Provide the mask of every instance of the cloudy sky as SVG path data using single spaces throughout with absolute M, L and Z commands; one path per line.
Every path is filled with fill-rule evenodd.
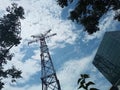
M 86 73 L 90 74 L 92 80 L 96 83 L 95 87 L 99 88 L 101 90 L 107 90 L 109 89 L 111 85 L 102 75 L 92 64 L 95 54 L 105 32 L 107 31 L 111 31 L 118 30 L 119 26 L 117 21 L 113 21 L 114 12 L 110 12 L 106 14 L 107 15 L 101 18 L 99 27 L 102 30 L 92 35 L 88 35 L 86 32 L 82 32 L 83 30 L 82 26 L 76 24 L 67 19 L 68 12 L 69 12 L 68 8 L 66 8 L 62 9 L 62 8 L 58 6 L 55 0 L 0 0 L 0 17 L 1 17 L 6 13 L 5 10 L 6 7 L 11 5 L 11 3 L 15 2 L 19 5 L 23 7 L 25 11 L 25 19 L 21 20 L 22 30 L 21 36 L 22 38 L 21 44 L 17 47 L 12 48 L 11 52 L 15 53 L 13 60 L 6 65 L 5 68 L 6 69 L 14 65 L 20 70 L 22 70 L 22 74 L 23 78 L 19 79 L 16 83 L 11 83 L 9 79 L 3 81 L 7 84 L 5 84 L 5 88 L 2 90 L 42 90 L 41 85 L 40 75 L 41 73 L 40 56 L 39 43 L 35 43 L 28 46 L 28 41 L 32 40 L 31 35 L 40 35 L 40 33 L 43 33 L 50 29 L 52 29 L 51 33 L 57 33 L 57 35 L 48 39 L 47 38 L 47 42 L 55 69 L 56 69 L 57 76 L 60 82 L 62 90 L 77 90 L 77 80 L 82 73 Z M 73 8 L 72 4 L 71 6 L 71 10 Z

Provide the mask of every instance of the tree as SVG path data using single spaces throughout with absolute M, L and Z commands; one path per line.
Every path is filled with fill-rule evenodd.
M 92 34 L 100 29 L 99 28 L 98 26 L 100 18 L 106 13 L 111 10 L 116 11 L 116 13 L 114 17 L 114 19 L 120 21 L 120 14 L 118 10 L 120 9 L 120 0 L 77 0 L 78 1 L 75 7 L 71 12 L 70 10 L 70 14 L 69 19 L 73 20 L 71 21 L 76 21 L 78 23 L 83 25 L 85 29 L 83 29 L 89 33 L 90 34 Z M 75 0 L 57 0 L 57 3 L 63 8 L 67 6 L 68 6 L 75 1 L 77 1 Z
M 7 64 L 8 59 L 9 61 L 13 59 L 12 58 L 14 54 L 12 53 L 10 53 L 10 49 L 14 46 L 18 46 L 16 45 L 20 44 L 21 37 L 20 36 L 21 30 L 21 26 L 20 19 L 24 19 L 24 10 L 20 5 L 18 8 L 18 5 L 14 3 L 13 3 L 11 7 L 6 8 L 7 14 L 2 17 L 4 18 L 0 18 L 0 90 L 3 88 L 4 84 L 4 82 L 2 80 L 5 78 L 10 78 L 11 76 L 12 80 L 11 80 L 12 82 L 16 81 L 17 78 L 21 78 L 21 72 L 22 74 L 21 70 L 17 70 L 13 65 L 10 69 L 4 70 L 4 65 Z
M 113 86 L 109 89 L 112 90 L 119 90 L 117 86 Z
M 91 85 L 95 85 L 95 83 L 91 81 L 87 82 L 86 81 L 87 78 L 90 78 L 88 74 L 81 74 L 79 80 L 78 78 L 78 82 L 77 82 L 79 86 L 78 89 L 82 88 L 86 90 L 89 90 L 87 89 L 92 90 L 100 90 L 96 88 L 89 88 L 91 89 L 87 88 Z

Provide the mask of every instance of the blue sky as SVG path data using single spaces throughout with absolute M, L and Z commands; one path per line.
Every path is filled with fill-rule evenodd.
M 21 36 L 22 38 L 21 44 L 17 47 L 15 47 L 10 51 L 15 53 L 15 56 L 12 61 L 8 63 L 5 67 L 5 70 L 13 65 L 14 65 L 19 69 L 23 71 L 22 76 L 24 77 L 20 79 L 15 83 L 11 83 L 9 78 L 4 80 L 6 84 L 4 89 L 2 90 L 42 90 L 41 86 L 40 73 L 41 69 L 40 66 L 40 56 L 39 43 L 36 43 L 29 46 L 28 45 L 27 43 L 33 38 L 29 37 L 32 35 L 38 35 L 50 29 L 52 29 L 51 33 L 57 33 L 57 36 L 52 37 L 49 39 L 47 39 L 47 42 L 50 52 L 57 74 L 59 80 L 62 88 L 62 90 L 77 90 L 77 78 L 78 80 L 80 74 L 85 73 L 91 74 L 90 75 L 92 80 L 96 83 L 96 87 L 100 89 L 101 90 L 107 90 L 109 89 L 111 85 L 102 75 L 92 64 L 92 61 L 94 57 L 101 40 L 103 36 L 106 31 L 111 31 L 118 30 L 119 26 L 119 24 L 117 21 L 113 21 L 113 18 L 114 12 L 110 12 L 106 14 L 107 15 L 101 18 L 99 28 L 100 26 L 101 31 L 97 32 L 92 35 L 89 35 L 85 32 L 81 32 L 83 31 L 83 27 L 67 19 L 67 15 L 69 11 L 68 8 L 63 8 L 65 9 L 60 8 L 55 1 L 56 0 L 0 0 L 0 13 L 1 17 L 5 12 L 5 8 L 11 4 L 13 2 L 15 2 L 22 6 L 25 10 L 25 20 L 21 20 L 22 30 Z M 71 4 L 70 9 L 75 8 Z

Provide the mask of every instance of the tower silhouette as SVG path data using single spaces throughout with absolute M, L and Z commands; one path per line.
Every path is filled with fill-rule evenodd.
M 56 74 L 56 72 L 54 68 L 53 64 L 49 51 L 48 47 L 46 43 L 45 39 L 50 37 L 56 35 L 56 33 L 54 34 L 48 35 L 48 32 L 49 34 L 51 30 L 49 30 L 45 33 L 43 34 L 36 36 L 38 35 L 32 35 L 31 37 L 35 38 L 36 39 L 29 42 L 27 43 L 30 44 L 36 42 L 40 41 L 38 42 L 40 42 L 40 47 L 41 55 L 40 53 L 41 61 L 41 76 L 42 86 L 42 90 L 61 90 L 60 84 Z

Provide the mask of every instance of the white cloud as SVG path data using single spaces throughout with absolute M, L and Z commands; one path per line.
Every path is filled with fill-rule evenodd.
M 9 62 L 8 63 L 5 67 L 5 69 L 9 68 L 13 65 L 20 70 L 22 70 L 22 76 L 24 78 L 22 78 L 17 82 L 22 83 L 26 83 L 30 78 L 31 77 L 36 74 L 36 73 L 40 71 L 40 62 L 39 61 L 30 59 L 24 62 L 20 61 L 19 61 L 15 59 L 16 60 L 13 60 Z
M 72 31 L 75 28 L 73 23 L 67 20 L 63 20 L 61 17 L 61 14 L 62 10 L 56 3 L 56 1 L 52 0 L 46 0 L 48 1 L 40 0 L 4 0 L 0 0 L 2 2 L 0 5 L 1 10 L 3 10 L 13 2 L 17 2 L 19 6 L 20 5 L 23 6 L 23 7 L 25 11 L 25 19 L 21 21 L 22 26 L 22 30 L 21 34 L 22 40 L 21 44 L 17 47 L 15 47 L 10 51 L 15 53 L 15 56 L 12 61 L 8 62 L 8 63 L 5 67 L 5 69 L 9 68 L 13 65 L 15 65 L 15 67 L 20 69 L 21 71 L 22 69 L 22 74 L 23 78 L 19 80 L 18 79 L 18 83 L 25 83 L 35 74 L 39 71 L 40 71 L 40 61 L 39 61 L 35 59 L 39 59 L 39 54 L 38 50 L 32 52 L 35 52 L 35 55 L 30 56 L 28 60 L 24 60 L 24 62 L 23 63 L 23 59 L 26 53 L 27 54 L 25 50 L 23 51 L 20 49 L 27 45 L 27 41 L 32 38 L 29 36 L 33 35 L 37 35 L 46 31 L 50 29 L 52 29 L 51 33 L 57 33 L 57 36 L 52 37 L 52 38 L 47 40 L 48 42 L 49 47 L 53 48 L 62 47 L 60 48 L 65 47 L 65 43 L 72 44 L 74 43 L 76 38 L 77 38 L 77 34 Z M 9 87 L 9 90 L 36 90 L 39 88 L 35 88 L 38 86 L 29 86 L 21 87 L 21 88 L 9 86 L 9 82 L 7 83 L 6 81 L 7 86 L 5 86 L 4 90 L 8 90 Z M 35 44 L 31 47 L 33 47 L 37 44 Z M 39 85 L 38 87 L 40 87 Z
M 62 90 L 76 90 L 77 86 L 77 79 L 79 78 L 80 74 L 85 73 L 86 73 L 86 71 L 90 70 L 91 66 L 90 64 L 93 64 L 91 62 L 93 59 L 94 54 L 91 54 L 93 55 L 83 58 L 82 58 L 78 60 L 71 60 L 67 62 L 61 67 L 60 72 L 58 72 L 58 77 L 60 81 L 62 88 Z
M 7 8 L 9 4 L 10 6 L 10 1 L 8 0 L 3 0 L 5 1 L 1 0 L 0 1 L 1 2 L 3 3 L 0 3 L 0 9 L 5 10 L 6 8 L 6 6 Z
M 100 74 L 96 68 L 92 65 L 92 62 L 94 58 L 96 51 L 96 49 L 91 55 L 77 60 L 70 60 L 64 63 L 64 64 L 60 69 L 57 74 L 60 81 L 61 86 L 62 90 L 77 90 L 78 86 L 77 85 L 77 81 L 80 76 L 80 74 L 85 74 L 85 73 L 89 74 L 91 78 L 89 79 L 96 83 L 96 85 L 92 87 L 96 87 L 101 90 L 107 90 L 110 86 L 110 84 L 108 83 L 104 84 L 106 86 L 103 86 L 103 85 L 104 81 L 105 83 L 104 78 L 105 79 L 102 74 Z M 103 79 L 103 80 L 99 81 L 101 80 L 99 79 Z M 99 87 L 100 86 L 102 87 Z
M 6 90 L 43 90 L 41 88 L 41 84 L 37 85 L 33 85 L 31 86 L 27 85 L 23 87 L 12 87 L 8 85 L 4 86 L 7 87 L 3 89 Z
M 34 50 L 35 55 L 30 58 L 37 60 L 40 60 L 40 50 Z
M 62 20 L 61 15 L 62 9 L 57 5 L 55 1 L 51 0 L 46 1 L 40 0 L 35 2 L 31 0 L 32 1 L 28 0 L 25 1 L 22 0 L 18 3 L 24 7 L 26 13 L 25 18 L 27 19 L 23 20 L 22 21 L 22 34 L 21 34 L 24 41 L 24 39 L 28 39 L 32 38 L 29 36 L 34 35 L 39 35 L 39 34 L 44 32 L 50 29 L 52 29 L 52 33 L 57 33 L 57 36 L 54 36 L 49 44 L 50 46 L 57 47 L 63 46 L 65 43 L 69 43 L 70 44 L 74 43 L 75 40 L 77 36 L 78 35 L 71 30 L 75 29 L 75 27 L 74 27 L 73 23 L 67 20 Z M 58 43 L 61 42 L 63 43 Z
M 50 29 L 52 29 L 53 34 L 54 33 L 57 33 L 57 36 L 54 36 L 52 39 L 52 43 L 51 41 L 50 46 L 57 47 L 63 47 L 65 43 L 73 44 L 77 36 L 78 35 L 71 30 L 75 29 L 74 23 L 70 22 L 72 21 L 67 20 L 63 20 L 61 17 L 62 8 L 57 5 L 56 1 L 52 0 L 42 1 L 44 0 L 13 0 L 5 1 L 7 0 L 2 1 L 0 0 L 2 3 L 0 5 L 1 9 L 4 9 L 4 11 L 7 6 L 11 6 L 9 5 L 14 2 L 18 3 L 18 5 L 20 5 L 24 8 L 25 12 L 25 19 L 23 20 L 21 20 L 22 28 L 21 37 L 22 35 L 23 41 L 26 39 L 31 39 L 30 35 L 37 35 L 46 31 Z M 63 43 L 58 43 L 58 42 L 62 42 Z

